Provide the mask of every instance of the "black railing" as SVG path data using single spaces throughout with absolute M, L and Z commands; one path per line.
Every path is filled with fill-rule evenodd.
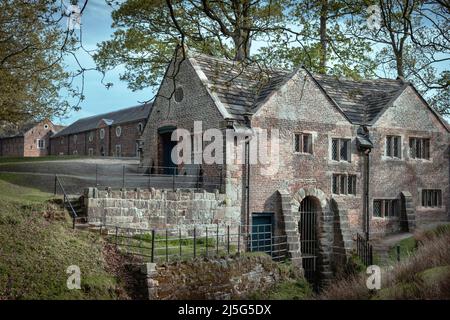
M 369 241 L 362 236 L 358 233 L 357 236 L 357 254 L 358 256 L 364 264 L 364 265 L 368 266 L 373 264 L 373 248 Z
M 189 229 L 137 229 L 114 226 L 100 225 L 100 232 L 106 235 L 107 240 L 115 245 L 123 252 L 141 257 L 145 260 L 152 262 L 165 262 L 190 259 L 198 257 L 226 256 L 243 252 L 261 252 L 269 254 L 275 261 L 281 261 L 287 259 L 287 239 L 286 235 L 278 236 L 273 234 L 271 225 L 263 225 L 253 226 L 251 234 L 245 233 L 245 230 L 249 230 L 248 226 L 213 225 L 205 226 L 195 226 Z
M 58 186 L 63 194 L 63 203 L 64 207 L 68 209 L 72 219 L 73 225 L 73 229 L 75 229 L 76 222 L 78 218 L 78 216 L 66 192 L 62 183 L 57 175 L 55 175 L 54 192 L 55 196 L 57 194 L 58 188 Z

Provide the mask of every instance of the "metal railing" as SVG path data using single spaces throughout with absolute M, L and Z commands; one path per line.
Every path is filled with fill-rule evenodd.
M 283 235 L 278 236 L 273 234 L 272 225 L 249 226 L 240 225 L 236 226 L 224 225 L 195 226 L 190 229 L 134 229 L 115 226 L 100 225 L 100 233 L 105 234 L 108 241 L 116 246 L 123 252 L 141 257 L 145 260 L 151 262 L 165 262 L 190 259 L 201 257 L 225 256 L 246 252 L 263 252 L 269 254 L 275 261 L 281 261 L 287 259 L 287 237 Z M 252 230 L 248 234 L 247 230 Z
M 369 241 L 362 236 L 358 233 L 357 235 L 356 244 L 357 254 L 358 256 L 364 264 L 364 265 L 368 266 L 373 264 L 373 248 Z
M 78 218 L 78 216 L 64 188 L 64 187 L 59 178 L 58 175 L 55 175 L 54 193 L 56 196 L 58 187 L 60 188 L 63 194 L 63 203 L 64 207 L 68 209 L 72 219 L 73 225 L 73 229 L 75 229 L 76 221 Z

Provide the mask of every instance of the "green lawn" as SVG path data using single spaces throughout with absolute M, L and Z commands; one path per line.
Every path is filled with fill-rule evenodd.
M 96 234 L 71 229 L 67 213 L 50 200 L 53 195 L 33 189 L 18 186 L 9 182 L 21 178 L 8 174 L 0 174 L 0 198 L 2 203 L 0 210 L 0 300 L 5 299 L 116 299 L 122 291 L 122 284 L 117 277 L 108 272 L 104 251 L 105 242 Z M 81 290 L 68 290 L 66 284 L 67 278 L 66 269 L 72 265 L 78 265 L 81 270 Z

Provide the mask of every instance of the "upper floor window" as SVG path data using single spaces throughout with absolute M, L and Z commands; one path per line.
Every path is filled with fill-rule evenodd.
M 122 132 L 122 128 L 119 126 L 117 127 L 116 128 L 116 136 L 119 137 L 120 137 Z
M 37 141 L 37 145 L 38 149 L 44 149 L 45 147 L 45 140 L 39 139 Z
M 336 161 L 346 161 L 350 162 L 351 158 L 351 140 L 349 139 L 332 138 L 332 159 Z
M 144 128 L 143 123 L 139 123 L 138 126 L 138 130 L 141 134 L 142 133 Z
M 301 153 L 307 153 L 312 154 L 312 134 L 306 133 L 299 133 L 294 135 L 294 152 Z
M 388 157 L 397 158 L 401 158 L 401 137 L 399 136 L 386 136 L 386 144 L 385 155 Z
M 105 129 L 102 128 L 100 131 L 100 139 L 104 139 L 105 137 Z
M 92 132 L 91 131 L 88 138 L 89 142 L 92 142 L 94 138 L 94 133 Z
M 422 192 L 422 198 L 421 200 L 422 206 L 427 207 L 441 207 L 442 205 L 442 191 L 438 189 L 423 189 Z
M 379 217 L 383 218 L 390 217 L 398 217 L 400 212 L 400 204 L 399 199 L 377 199 L 373 200 L 373 217 Z
M 410 158 L 417 159 L 427 159 L 427 161 L 430 157 L 430 139 L 426 138 L 410 138 L 409 142 L 410 152 Z
M 333 194 L 338 194 L 343 195 L 347 194 L 356 195 L 356 175 L 337 174 L 333 174 L 332 185 L 332 190 Z
M 44 129 L 47 129 L 45 130 L 49 129 L 49 125 L 47 124 L 45 124 L 44 127 Z
M 60 142 L 60 144 L 64 144 L 64 137 L 61 137 Z
M 73 142 L 76 143 L 77 143 L 78 137 L 79 136 L 75 135 L 73 137 Z

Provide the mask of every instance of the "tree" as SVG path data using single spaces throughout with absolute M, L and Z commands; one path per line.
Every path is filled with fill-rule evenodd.
M 449 23 L 449 10 L 447 1 L 397 0 L 378 0 L 376 4 L 376 10 L 365 15 L 358 16 L 350 25 L 350 33 L 357 38 L 370 42 L 379 49 L 376 55 L 378 64 L 381 66 L 380 70 L 384 70 L 384 76 L 400 77 L 412 82 L 423 95 L 427 97 L 433 107 L 442 114 L 450 114 L 448 88 L 450 83 L 448 70 L 439 70 L 445 62 L 450 60 Z M 370 15 L 378 16 L 372 24 L 367 23 Z
M 82 99 L 82 93 L 73 88 L 73 78 L 82 73 L 81 69 L 71 73 L 64 69 L 63 60 L 67 54 L 74 54 L 77 48 L 75 38 L 72 31 L 64 28 L 62 21 L 64 16 L 60 1 L 54 0 L 38 0 L 34 1 L 16 0 L 2 0 L 0 6 L 0 122 L 10 122 L 17 123 L 57 116 L 65 116 L 70 109 L 78 109 L 78 105 L 71 105 L 64 97 L 67 93 L 68 97 Z
M 283 28 L 283 24 L 295 1 L 285 0 L 280 1 L 262 0 L 231 0 L 223 1 L 201 0 L 187 0 L 183 1 L 167 0 L 150 1 L 144 0 L 129 0 L 120 3 L 108 1 L 115 9 L 112 15 L 115 31 L 111 39 L 100 44 L 95 59 L 100 69 L 105 72 L 120 65 L 126 65 L 126 71 L 121 75 L 121 79 L 127 81 L 131 89 L 136 90 L 158 85 L 165 70 L 173 55 L 173 51 L 176 46 L 184 44 L 195 51 L 235 60 L 245 63 L 252 61 L 250 53 L 251 47 L 254 41 L 270 38 Z

